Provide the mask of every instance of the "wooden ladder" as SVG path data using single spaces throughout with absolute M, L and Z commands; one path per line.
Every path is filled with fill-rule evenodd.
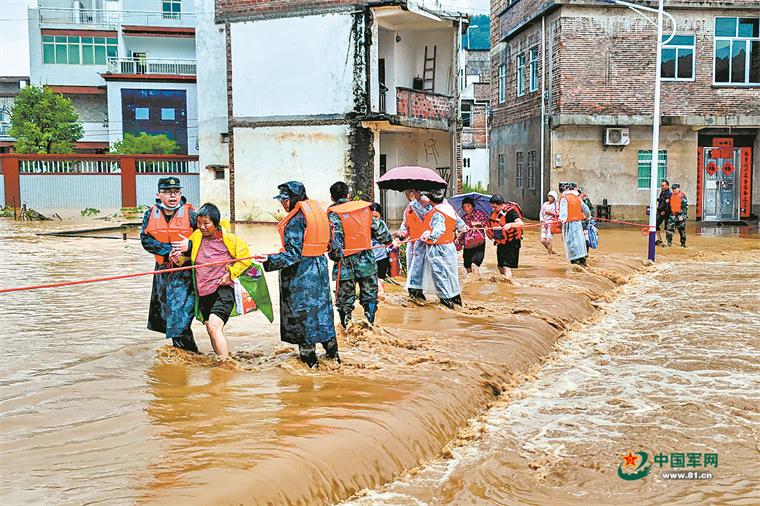
M 432 57 L 429 57 L 429 50 L 428 46 L 425 46 L 424 66 L 423 77 L 423 91 L 434 92 L 437 46 L 433 46 Z

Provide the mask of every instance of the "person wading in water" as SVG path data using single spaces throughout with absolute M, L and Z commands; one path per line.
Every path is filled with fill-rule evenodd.
M 278 225 L 282 243 L 282 252 L 273 255 L 255 257 L 255 261 L 262 262 L 266 271 L 279 270 L 280 292 L 280 324 L 281 340 L 298 345 L 300 359 L 310 367 L 317 366 L 316 344 L 321 342 L 326 352 L 326 357 L 340 361 L 337 343 L 326 253 L 330 237 L 330 224 L 326 213 L 317 201 L 308 199 L 304 185 L 295 180 L 277 186 L 281 193 L 274 197 L 288 214 Z
M 379 223 L 372 219 L 371 203 L 362 201 L 348 201 L 349 188 L 346 183 L 339 181 L 330 186 L 330 193 L 334 204 L 328 208 L 328 215 L 332 228 L 332 239 L 330 245 L 329 258 L 334 261 L 333 277 L 338 283 L 336 294 L 336 304 L 343 329 L 347 327 L 350 321 L 356 298 L 356 285 L 359 284 L 360 302 L 365 312 L 365 316 L 370 324 L 374 323 L 378 300 L 378 286 L 377 265 L 372 247 L 372 240 L 385 245 L 392 240 L 386 228 L 383 236 L 378 235 Z
M 144 215 L 140 237 L 143 248 L 154 256 L 156 261 L 154 270 L 158 271 L 184 265 L 189 259 L 180 252 L 188 250 L 188 238 L 196 227 L 196 213 L 181 193 L 181 184 L 179 178 L 173 176 L 159 179 L 157 197 L 155 203 Z M 175 347 L 192 352 L 198 352 L 191 328 L 194 312 L 195 298 L 191 270 L 154 275 L 151 296 L 147 329 L 162 333 L 171 338 Z

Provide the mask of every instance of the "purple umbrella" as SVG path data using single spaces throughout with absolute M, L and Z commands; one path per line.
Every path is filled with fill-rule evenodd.
M 377 184 L 380 189 L 402 191 L 409 189 L 414 189 L 422 191 L 429 191 L 439 189 L 445 189 L 449 184 L 435 171 L 428 168 L 417 166 L 403 166 L 392 169 L 386 173 L 377 180 Z

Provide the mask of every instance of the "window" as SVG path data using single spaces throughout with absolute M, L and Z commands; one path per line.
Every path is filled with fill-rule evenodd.
M 519 150 L 516 154 L 515 179 L 515 185 L 518 189 L 523 187 L 523 179 L 524 157 L 524 153 Z
M 173 108 L 161 108 L 161 120 L 166 121 L 174 121 L 175 119 L 175 109 Z
M 695 60 L 694 56 L 695 42 L 695 37 L 692 35 L 677 35 L 663 46 L 661 56 L 662 61 L 661 72 L 661 77 L 666 80 L 693 80 Z M 662 40 L 665 41 L 669 36 L 665 35 Z
M 498 103 L 505 103 L 506 89 L 506 65 L 504 64 L 499 65 L 498 82 Z
M 181 0 L 162 0 L 162 11 L 164 19 L 180 19 L 181 15 Z
M 760 84 L 760 18 L 715 18 L 714 80 L 715 83 L 728 84 Z
M 530 54 L 529 67 L 530 73 L 529 90 L 533 92 L 537 91 L 539 86 L 539 72 L 538 51 L 538 47 L 535 47 L 530 50 Z
M 468 103 L 462 103 L 461 109 L 462 125 L 464 127 L 472 127 L 472 105 Z
M 141 107 L 136 107 L 135 110 L 135 120 L 149 120 L 149 108 Z
M 503 154 L 498 154 L 497 160 L 498 174 L 498 187 L 505 187 L 505 159 Z
M 117 38 L 70 36 L 57 36 L 43 35 L 42 39 L 43 47 L 43 62 L 47 64 L 100 65 L 106 65 L 107 58 L 118 57 Z
M 652 154 L 651 150 L 638 150 L 637 189 L 650 189 L 650 184 L 651 170 Z M 667 150 L 659 150 L 658 169 L 658 181 L 661 181 L 667 178 Z
M 214 179 L 217 180 L 224 180 L 225 178 L 225 170 L 222 168 L 216 168 L 214 171 Z
M 536 151 L 529 151 L 527 158 L 527 188 L 530 190 L 535 190 L 535 181 L 536 159 Z
M 516 84 L 517 82 L 517 96 L 523 96 L 525 92 L 525 56 L 526 55 L 522 54 L 517 57 Z

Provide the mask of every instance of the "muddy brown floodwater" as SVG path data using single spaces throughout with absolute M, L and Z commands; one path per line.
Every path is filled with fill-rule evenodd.
M 319 504 L 347 501 L 352 504 L 606 504 L 670 502 L 760 504 L 760 336 L 760 244 L 756 229 L 691 229 L 689 249 L 662 250 L 656 267 L 643 266 L 644 240 L 637 230 L 603 229 L 601 250 L 593 253 L 590 271 L 569 270 L 563 258 L 542 254 L 534 228 L 525 238 L 517 287 L 491 280 L 493 267 L 480 279 L 466 279 L 463 292 L 465 309 L 454 313 L 435 304 L 409 304 L 400 288 L 391 286 L 374 329 L 360 323 L 341 336 L 343 366 L 323 362 L 317 371 L 307 370 L 278 339 L 278 327 L 257 314 L 232 319 L 226 329 L 237 363 L 222 367 L 209 355 L 192 357 L 167 347 L 158 334 L 145 330 L 151 278 L 0 295 L 0 331 L 5 347 L 0 373 L 0 504 L 48 503 Z M 136 241 L 36 236 L 59 225 L 23 225 L 0 220 L 0 286 L 7 287 L 149 270 L 153 262 Z M 623 455 L 630 451 L 654 454 L 691 453 L 717 455 L 717 466 L 683 469 L 710 472 L 713 479 L 682 481 L 662 479 L 668 465 L 637 481 L 617 477 Z M 239 226 L 237 230 L 257 252 L 274 251 L 278 237 L 273 227 Z M 211 351 L 205 331 L 196 323 L 196 338 L 203 351 Z M 276 299 L 276 275 L 268 278 Z M 486 266 L 495 263 L 491 247 Z

